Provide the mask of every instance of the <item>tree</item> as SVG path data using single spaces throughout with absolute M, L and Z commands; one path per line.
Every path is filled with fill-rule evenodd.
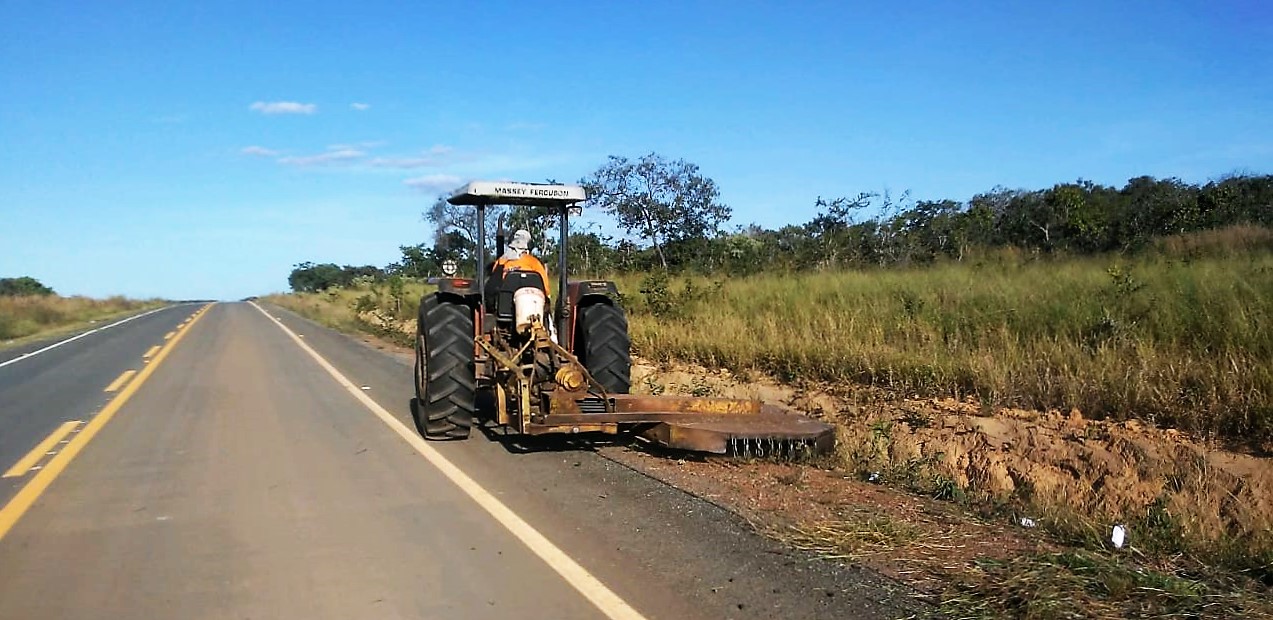
M 559 216 L 558 210 L 550 207 L 536 206 L 513 206 L 508 209 L 505 224 L 506 233 L 510 238 L 517 229 L 524 229 L 531 233 L 532 239 L 532 247 L 538 255 L 545 257 L 556 252 L 558 236 L 557 224 Z
M 345 285 L 353 278 L 334 263 L 316 264 L 309 262 L 296 264 L 287 281 L 294 292 L 319 292 L 331 287 Z
M 653 246 L 663 267 L 668 268 L 668 260 L 664 249 L 667 244 L 706 240 L 720 234 L 720 226 L 731 216 L 731 209 L 718 201 L 719 189 L 713 180 L 701 174 L 697 165 L 681 160 L 670 161 L 653 152 L 635 161 L 619 156 L 613 156 L 594 173 L 580 182 L 588 191 L 590 204 L 601 208 L 615 218 L 620 226 L 630 234 L 636 234 Z
M 466 247 L 476 248 L 478 241 L 478 207 L 465 205 L 453 205 L 447 202 L 445 195 L 440 195 L 423 215 L 425 220 L 434 225 L 434 234 L 435 248 L 452 245 L 458 240 L 451 235 L 458 234 Z M 494 236 L 499 216 L 505 212 L 505 208 L 496 206 L 485 209 L 485 226 L 486 238 L 483 242 L 488 251 L 488 256 L 493 249 L 490 241 Z
M 0 296 L 49 296 L 55 294 L 54 290 L 32 277 L 24 276 L 15 278 L 0 278 Z
M 428 277 L 440 269 L 441 262 L 436 255 L 434 249 L 425 244 L 420 244 L 413 246 L 398 246 L 403 257 L 400 261 L 389 265 L 386 269 L 389 274 L 418 278 Z

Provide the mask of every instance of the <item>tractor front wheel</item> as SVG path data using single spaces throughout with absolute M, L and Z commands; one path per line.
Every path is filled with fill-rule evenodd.
M 417 428 L 426 439 L 435 440 L 467 439 L 469 435 L 476 403 L 476 381 L 473 366 L 474 344 L 474 324 L 471 309 L 466 305 L 440 300 L 435 293 L 422 298 L 418 320 L 415 373 L 416 400 L 414 414 Z
M 581 360 L 591 376 L 610 393 L 627 394 L 630 389 L 631 354 L 627 320 L 622 308 L 607 304 L 600 303 L 582 308 L 579 333 L 582 339 Z

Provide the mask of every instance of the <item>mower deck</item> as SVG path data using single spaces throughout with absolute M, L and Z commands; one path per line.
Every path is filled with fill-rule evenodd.
M 749 400 L 664 396 L 610 395 L 608 404 L 596 398 L 580 399 L 571 403 L 578 412 L 547 415 L 537 419 L 526 429 L 532 434 L 563 432 L 616 432 L 629 429 L 657 444 L 671 448 L 721 454 L 821 454 L 829 451 L 834 444 L 833 427 L 780 407 Z M 612 409 L 586 413 L 583 409 Z M 568 405 L 557 410 L 572 410 Z

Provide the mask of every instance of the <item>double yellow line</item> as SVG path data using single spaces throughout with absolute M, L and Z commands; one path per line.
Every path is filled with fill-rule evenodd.
M 110 420 L 150 376 L 195 323 L 213 304 L 208 304 L 195 313 L 153 356 L 149 363 L 113 399 L 68 442 L 64 449 L 55 455 L 0 511 L 0 541 L 4 538 L 17 522 L 67 466 Z M 64 424 L 59 430 L 66 429 L 60 436 L 57 431 L 44 441 L 52 447 L 74 428 L 78 421 L 72 421 Z M 40 450 L 38 445 L 27 458 L 33 455 L 37 461 L 48 449 Z M 28 470 L 33 463 L 22 471 Z

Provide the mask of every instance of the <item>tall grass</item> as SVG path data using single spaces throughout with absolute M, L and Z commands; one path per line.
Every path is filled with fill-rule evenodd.
M 662 281 L 658 276 L 624 278 L 621 284 L 630 316 L 634 347 L 645 357 L 663 361 L 681 360 L 739 370 L 755 369 L 789 380 L 848 381 L 882 387 L 904 395 L 976 397 L 990 404 L 1042 408 L 1078 408 L 1090 417 L 1138 418 L 1212 436 L 1263 442 L 1273 441 L 1273 253 L 1268 233 L 1239 253 L 1215 251 L 1226 239 L 1201 244 L 1195 239 L 1164 243 L 1154 255 L 1040 260 L 1014 252 L 1000 252 L 974 261 L 908 269 Z
M 133 300 L 118 296 L 102 299 L 93 299 L 85 297 L 63 297 L 52 295 L 48 296 L 32 296 L 0 297 L 0 340 L 8 340 L 26 337 L 133 311 L 157 307 L 164 302 L 156 300 Z

